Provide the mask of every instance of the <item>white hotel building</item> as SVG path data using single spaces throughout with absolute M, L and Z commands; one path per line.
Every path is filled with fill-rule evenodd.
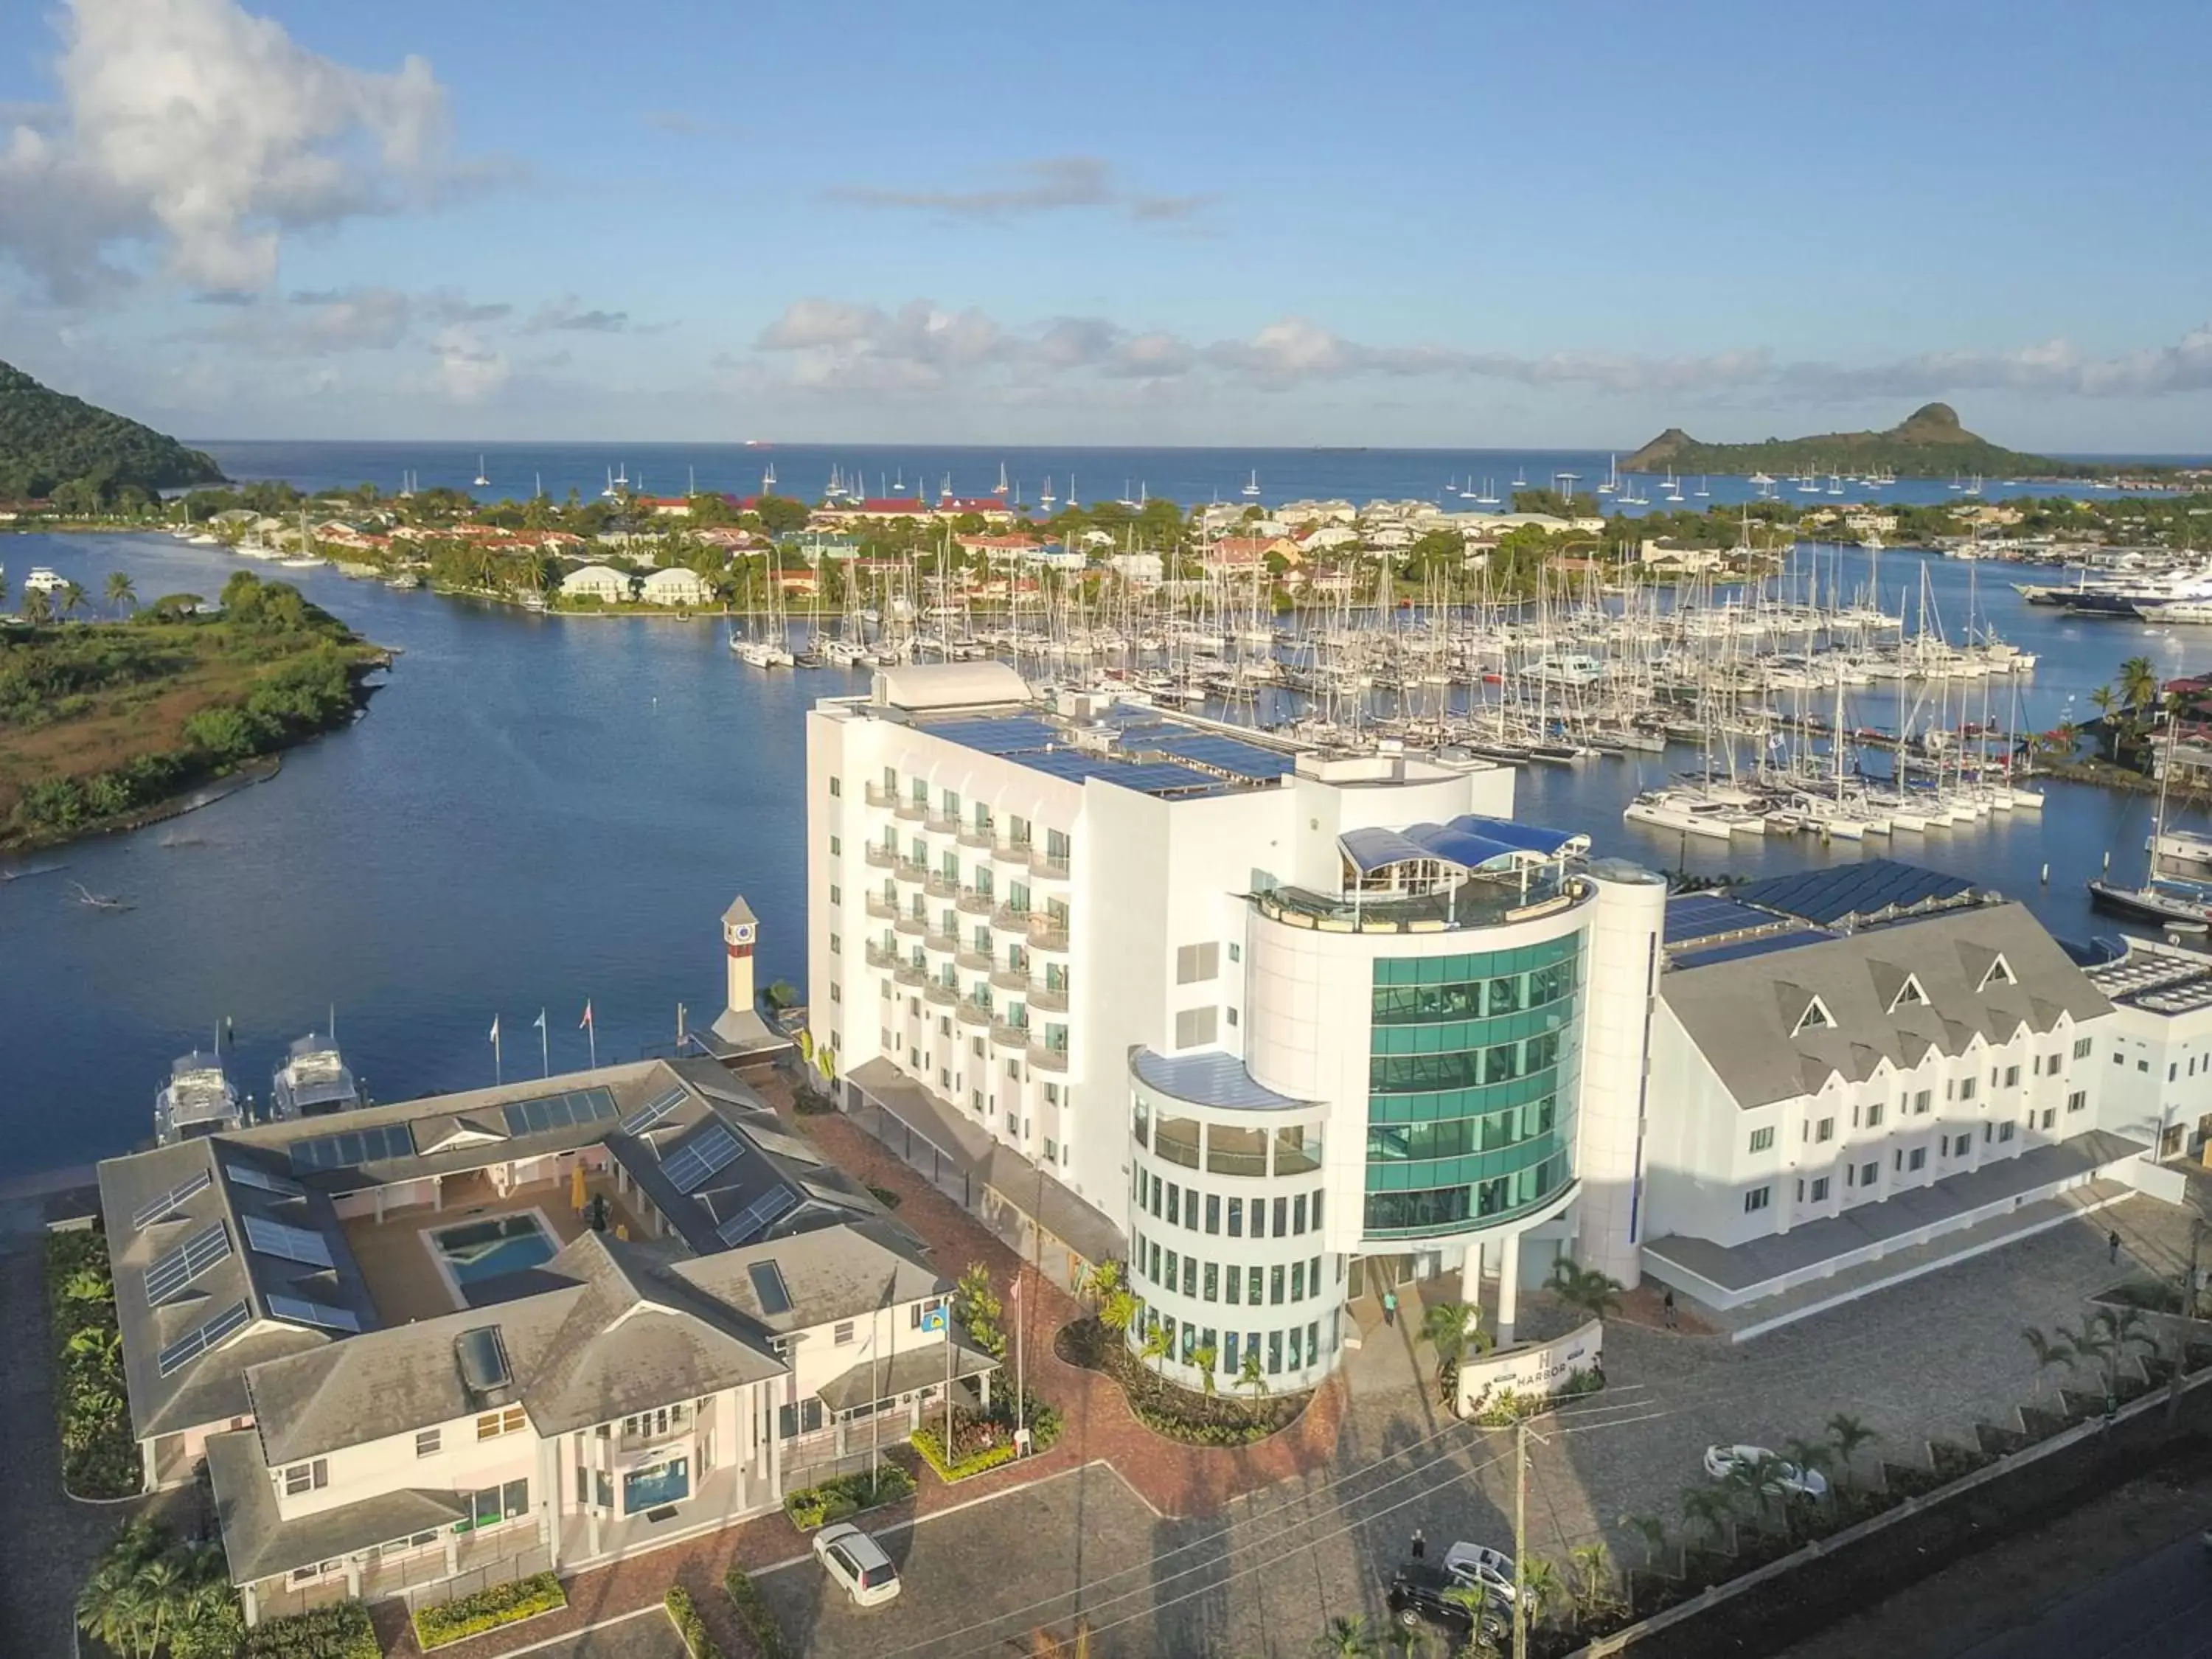
M 1194 1355 L 1209 1347 L 1225 1380 L 1255 1347 L 1276 1389 L 1310 1384 L 1339 1364 L 1352 1302 L 1387 1284 L 1453 1273 L 1510 1338 L 1518 1295 L 1565 1255 L 1632 1285 L 1649 1273 L 1754 1328 L 1826 1305 L 1816 1280 L 1852 1296 L 1925 1267 L 1880 1264 L 1938 1238 L 1962 1255 L 2177 1179 L 2146 1159 L 2156 1135 L 2106 1120 L 2098 1050 L 2113 1008 L 2025 910 L 1886 860 L 1826 874 L 1801 892 L 1674 905 L 1649 872 L 1589 856 L 1584 837 L 1514 823 L 1510 769 L 1393 750 L 1336 755 L 1100 696 L 1037 702 L 1012 668 L 975 662 L 881 672 L 869 696 L 822 701 L 809 716 L 809 1019 L 851 1114 L 1056 1277 L 1109 1256 L 1126 1259 L 1148 1323 L 1172 1322 L 1173 1375 L 1194 1383 Z

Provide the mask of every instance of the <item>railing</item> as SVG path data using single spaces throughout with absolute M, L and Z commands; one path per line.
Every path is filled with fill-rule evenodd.
M 991 972 L 990 981 L 995 988 L 1026 995 L 1031 989 L 1031 981 L 1026 970 L 1001 968 Z
M 923 939 L 924 947 L 927 951 L 948 954 L 957 952 L 960 947 L 958 939 L 951 934 L 931 931 L 925 933 Z
M 896 850 L 871 842 L 865 848 L 865 860 L 870 866 L 887 869 L 895 868 L 900 860 Z
M 1040 1042 L 1032 1042 L 1029 1053 L 1030 1065 L 1047 1070 L 1063 1073 L 1068 1069 L 1067 1051 L 1063 1048 L 1057 1048 L 1048 1047 Z
M 866 960 L 869 966 L 880 969 L 895 968 L 900 965 L 901 959 L 896 951 L 887 949 L 878 942 L 869 941 L 866 947 Z
M 964 1024 L 988 1027 L 994 1022 L 994 1011 L 988 1004 L 979 1003 L 969 998 L 962 998 L 956 1011 L 957 1018 Z
M 920 861 L 901 857 L 895 866 L 896 879 L 907 882 L 920 882 L 927 879 L 929 874 L 928 867 Z
M 995 896 L 990 891 L 970 887 L 964 887 L 960 890 L 957 903 L 959 909 L 968 914 L 988 916 L 993 914 L 996 902 Z
M 926 811 L 924 821 L 925 829 L 932 833 L 956 834 L 962 829 L 962 822 L 957 816 L 933 811 Z
M 932 1003 L 949 1006 L 960 1000 L 957 990 L 932 979 L 925 986 L 926 999 Z
M 1069 994 L 1066 985 L 1052 988 L 1041 981 L 1033 981 L 1029 991 L 1029 1002 L 1031 1006 L 1042 1012 L 1066 1012 L 1069 1006 Z
M 900 913 L 896 902 L 878 893 L 870 893 L 866 896 L 865 904 L 867 915 L 878 919 L 896 919 Z
M 999 843 L 995 848 L 994 856 L 999 861 L 1011 865 L 1027 866 L 1033 854 L 1033 845 L 1029 842 L 1010 842 Z
M 898 933 L 912 935 L 920 935 L 927 931 L 927 923 L 924 918 L 909 914 L 896 914 L 894 918 L 895 928 Z
M 1029 935 L 1031 945 L 1036 948 L 1048 951 L 1065 951 L 1068 947 L 1068 931 L 1066 923 L 1054 921 L 1042 913 L 1033 913 L 1030 923 Z
M 871 807 L 884 808 L 896 807 L 899 803 L 895 791 L 874 783 L 865 785 L 864 795 L 866 805 Z
M 930 872 L 927 877 L 925 890 L 929 896 L 942 899 L 956 899 L 963 890 L 957 878 L 946 876 L 940 871 Z
M 957 839 L 962 845 L 987 849 L 995 849 L 995 835 L 994 827 L 988 823 L 979 825 L 969 823 L 958 830 Z
M 1577 875 L 1557 880 L 1547 872 L 1522 887 L 1519 881 L 1476 878 L 1451 893 L 1413 896 L 1371 896 L 1357 900 L 1285 887 L 1254 896 L 1261 915 L 1285 924 L 1323 931 L 1401 933 L 1468 930 L 1520 922 L 1566 909 L 1592 896 L 1594 886 Z
M 926 803 L 909 799 L 897 802 L 895 810 L 896 817 L 902 820 L 917 821 L 924 819 L 927 814 L 928 809 Z
M 1031 912 L 1027 909 L 1015 909 L 1010 902 L 1000 902 L 993 912 L 991 920 L 994 927 L 1006 928 L 1021 928 L 1026 927 Z
M 912 988 L 920 987 L 926 982 L 927 976 L 926 969 L 909 962 L 900 964 L 896 969 L 895 977 L 900 985 Z
M 1071 859 L 1066 855 L 1056 857 L 1041 853 L 1033 854 L 1029 861 L 1031 872 L 1037 876 L 1064 880 L 1069 878 L 1071 872 Z
M 956 953 L 956 962 L 962 969 L 974 972 L 988 973 L 992 969 L 994 959 L 990 951 L 976 949 L 971 943 L 959 948 Z

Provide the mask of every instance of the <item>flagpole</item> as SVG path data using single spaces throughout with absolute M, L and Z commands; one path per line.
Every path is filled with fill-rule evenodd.
M 541 1036 L 542 1075 L 550 1078 L 550 1040 L 544 1010 L 543 1006 L 537 1023 Z
M 499 1018 L 495 1015 L 489 1035 L 495 1050 L 495 1085 L 503 1083 L 503 1072 Z
M 592 1001 L 588 998 L 580 1024 L 587 1031 L 592 1069 L 596 1071 L 596 1027 Z

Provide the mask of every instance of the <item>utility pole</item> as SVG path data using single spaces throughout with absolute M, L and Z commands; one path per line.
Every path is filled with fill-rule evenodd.
M 1527 1556 L 1526 1509 L 1528 1428 L 1525 1420 L 1516 1423 L 1516 1441 L 1514 1533 L 1514 1594 L 1512 1633 L 1513 1659 L 1527 1659 L 1526 1566 Z

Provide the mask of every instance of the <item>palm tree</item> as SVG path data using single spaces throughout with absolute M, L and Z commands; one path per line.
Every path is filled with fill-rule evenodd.
M 0 611 L 4 611 L 7 602 L 9 589 L 3 574 L 0 574 Z
M 1103 1261 L 1088 1269 L 1083 1276 L 1082 1291 L 1097 1305 L 1102 1305 L 1107 1298 L 1123 1288 L 1124 1269 L 1121 1262 L 1109 1258 Z
M 1194 1349 L 1189 1356 L 1189 1362 L 1200 1369 L 1203 1395 L 1210 1399 L 1215 1396 L 1218 1388 L 1215 1373 L 1218 1352 L 1214 1345 L 1204 1344 Z
M 1466 1610 L 1473 1621 L 1467 1641 L 1455 1651 L 1455 1659 L 1492 1659 L 1498 1650 L 1491 1633 L 1492 1621 L 1486 1615 L 1490 1600 L 1486 1589 L 1479 1583 L 1457 1582 L 1443 1592 L 1443 1601 Z
M 2074 1369 L 2077 1355 L 2071 1344 L 2063 1336 L 2052 1338 L 2038 1328 L 2024 1328 L 2022 1336 L 2036 1357 L 2038 1368 L 2034 1386 L 2034 1396 L 2039 1399 L 2043 1373 L 2053 1367 L 2062 1365 L 2069 1370 Z
M 1322 1659 L 1377 1659 L 1377 1649 L 1364 1613 L 1332 1619 L 1325 1632 L 1315 1640 L 1314 1652 Z
M 1255 1407 L 1269 1389 L 1257 1346 L 1249 1346 L 1247 1350 L 1237 1376 L 1237 1386 L 1251 1393 Z
M 2141 710 L 2151 708 L 2157 702 L 2161 688 L 2155 665 L 2148 655 L 2136 655 L 2124 660 L 2119 666 L 2119 688 L 2122 698 L 2131 708 Z
M 1541 1622 L 1547 1608 L 1560 1601 L 1565 1587 L 1558 1569 L 1548 1560 L 1542 1558 L 1530 1558 L 1519 1562 L 1518 1595 L 1527 1607 L 1527 1617 L 1531 1626 Z
M 110 573 L 105 583 L 106 598 L 110 606 L 118 613 L 126 606 L 135 608 L 137 600 L 133 581 L 128 574 L 119 571 Z
M 52 616 L 52 602 L 46 590 L 34 590 L 25 592 L 20 612 L 25 619 L 34 625 L 42 624 L 51 620 Z
M 1602 1319 L 1607 1313 L 1617 1310 L 1624 1287 L 1619 1281 L 1596 1269 L 1585 1269 L 1570 1258 L 1561 1257 L 1553 1262 L 1548 1283 L 1551 1289 L 1566 1305 L 1582 1310 L 1593 1318 Z
M 2106 1408 L 2109 1413 L 2115 1404 L 2116 1381 L 2106 1369 L 2106 1362 L 2111 1361 L 2116 1370 L 2118 1346 L 2113 1337 L 2098 1317 L 2094 1316 L 2084 1316 L 2080 1329 L 2069 1334 L 2069 1340 L 2076 1355 L 2093 1363 L 2099 1375 L 2106 1378 Z
M 1430 1305 L 1424 1315 L 1421 1335 L 1433 1346 L 1437 1357 L 1437 1377 L 1440 1397 L 1449 1400 L 1451 1390 L 1450 1383 L 1479 1329 L 1480 1309 L 1461 1302 L 1445 1302 Z
M 1601 1541 L 1573 1548 L 1570 1553 L 1569 1592 L 1573 1620 L 1578 1628 L 1601 1616 L 1618 1602 L 1614 1589 L 1614 1572 L 1609 1554 Z
M 1164 1375 L 1163 1360 L 1172 1352 L 1173 1342 L 1163 1326 L 1154 1324 L 1146 1332 L 1141 1346 L 1141 1358 L 1153 1363 L 1156 1371 Z
M 1139 1304 L 1136 1297 L 1127 1289 L 1116 1289 L 1103 1297 L 1098 1309 L 1098 1317 L 1102 1325 L 1118 1337 L 1124 1337 L 1137 1317 Z
M 1809 1473 L 1828 1473 L 1832 1468 L 1832 1453 L 1826 1443 L 1793 1437 L 1784 1441 L 1782 1449 L 1784 1460 L 1796 1466 L 1801 1480 Z M 1800 1503 L 1809 1504 L 1817 1502 L 1809 1492 L 1801 1492 L 1793 1493 L 1784 1489 L 1783 1511 L 1786 1530 L 1791 1530 L 1790 1522 Z
M 1686 1489 L 1682 1496 L 1681 1507 L 1686 1522 L 1704 1530 L 1711 1547 L 1719 1549 L 1724 1533 L 1733 1534 L 1735 1517 L 1735 1493 L 1727 1487 L 1718 1486 Z
M 1836 1471 L 1839 1480 L 1850 1480 L 1853 1457 L 1859 1449 L 1881 1437 L 1856 1416 L 1838 1412 L 1829 1419 L 1826 1426 L 1829 1439 L 1836 1452 Z
M 2119 1369 L 2130 1346 L 2139 1346 L 2154 1354 L 2158 1347 L 2156 1337 L 2146 1328 L 2146 1316 L 2142 1310 L 2133 1307 L 2102 1309 L 2093 1316 L 2111 1346 L 2107 1358 L 2107 1401 L 2117 1397 Z
M 64 582 L 60 593 L 59 609 L 64 618 L 72 617 L 84 606 L 88 598 L 88 592 L 82 584 L 74 580 Z
M 1621 1524 L 1638 1534 L 1646 1550 L 1646 1568 L 1656 1571 L 1657 1561 L 1665 1547 L 1668 1534 L 1664 1522 L 1656 1516 L 1644 1515 L 1631 1515 L 1621 1517 Z

